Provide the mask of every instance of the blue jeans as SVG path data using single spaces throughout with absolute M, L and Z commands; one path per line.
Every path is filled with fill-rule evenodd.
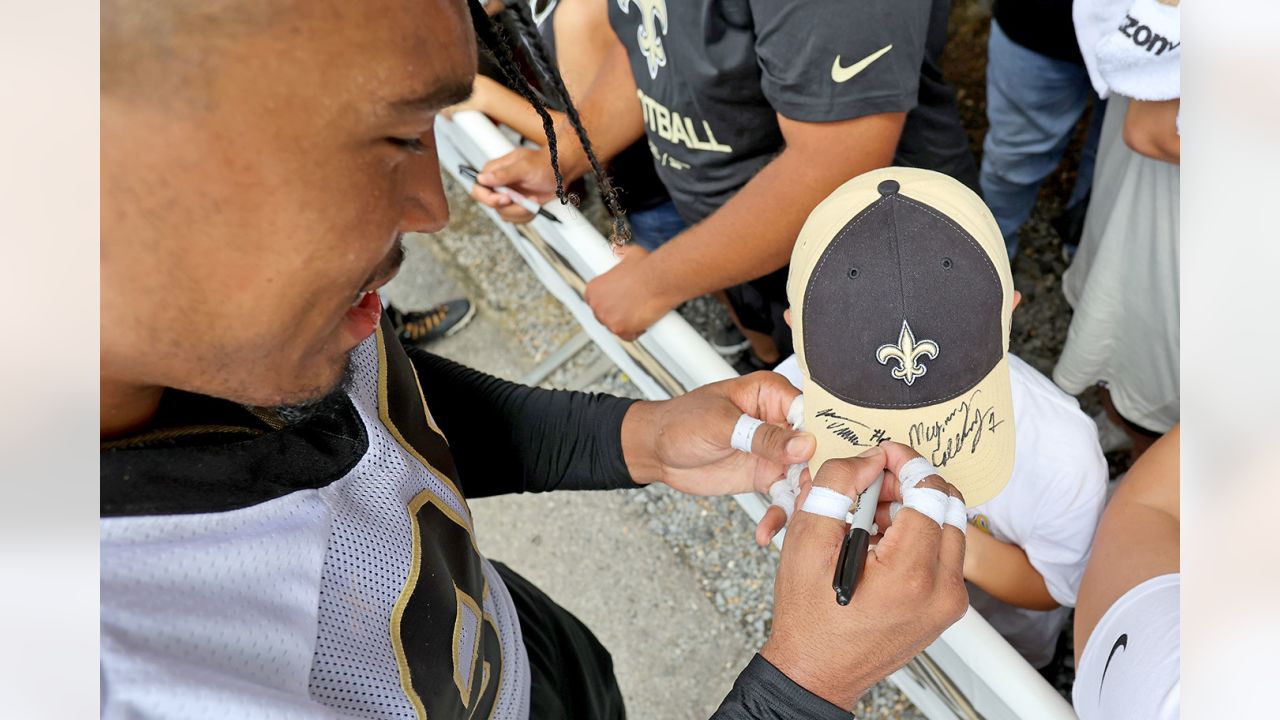
M 1076 183 L 1067 208 L 1079 202 L 1089 193 L 1100 133 L 1103 106 L 1092 87 L 1085 66 L 1047 57 L 1012 42 L 993 19 L 989 38 L 987 76 L 987 113 L 989 129 L 985 138 L 980 180 L 985 201 L 995 217 L 1011 258 L 1017 250 L 1019 230 L 1032 213 L 1042 181 L 1057 167 L 1071 139 L 1072 130 L 1092 99 L 1095 108 L 1081 158 Z
M 640 246 L 651 252 L 687 228 L 687 224 L 677 212 L 673 201 L 668 200 L 658 205 L 644 210 L 634 211 L 627 214 L 633 238 Z

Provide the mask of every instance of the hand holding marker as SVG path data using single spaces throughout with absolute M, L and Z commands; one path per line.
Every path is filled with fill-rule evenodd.
M 477 182 L 478 170 L 468 165 L 461 164 L 458 171 L 473 182 L 487 189 L 505 194 L 514 202 L 530 212 L 556 223 L 561 223 L 555 216 L 544 209 L 536 202 L 505 186 L 491 187 Z

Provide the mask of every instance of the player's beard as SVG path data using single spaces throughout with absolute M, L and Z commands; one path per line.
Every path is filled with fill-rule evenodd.
M 346 402 L 346 396 L 353 383 L 354 373 L 351 357 L 347 355 L 344 362 L 339 379 L 329 391 L 316 397 L 297 403 L 277 406 L 273 409 L 279 419 L 287 426 L 298 425 L 320 415 L 329 414 Z

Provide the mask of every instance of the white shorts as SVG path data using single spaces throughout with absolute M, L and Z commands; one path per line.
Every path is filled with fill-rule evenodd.
M 1137 718 L 1156 720 L 1177 720 L 1180 709 L 1180 573 L 1152 577 L 1128 591 L 1109 608 L 1093 630 L 1080 661 L 1073 690 L 1073 704 L 1081 720 L 1131 720 Z

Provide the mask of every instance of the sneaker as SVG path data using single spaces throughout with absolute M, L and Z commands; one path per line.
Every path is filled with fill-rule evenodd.
M 475 307 L 465 298 L 456 298 L 422 311 L 403 312 L 388 304 L 385 310 L 399 338 L 403 343 L 420 345 L 429 343 L 440 338 L 452 335 L 468 324 L 475 314 Z
M 732 324 L 727 324 L 724 326 L 711 332 L 708 341 L 717 353 L 725 357 L 732 357 L 750 348 L 750 343 L 737 327 Z

